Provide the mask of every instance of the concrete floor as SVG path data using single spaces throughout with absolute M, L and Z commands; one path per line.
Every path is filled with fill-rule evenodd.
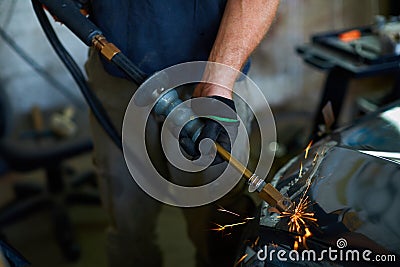
M 81 247 L 82 255 L 79 261 L 72 263 L 65 260 L 56 244 L 55 238 L 52 231 L 52 226 L 50 222 L 50 214 L 45 211 L 37 213 L 27 218 L 2 230 L 7 238 L 9 243 L 25 256 L 34 266 L 49 267 L 81 267 L 92 266 L 101 267 L 106 266 L 106 257 L 105 250 L 106 240 L 104 232 L 107 225 L 107 218 L 105 213 L 101 207 L 86 206 L 76 206 L 69 209 L 70 215 L 76 231 L 77 239 Z M 159 241 L 164 257 L 164 267 L 194 266 L 194 249 L 186 235 L 186 226 L 182 215 L 180 209 L 167 206 L 163 206 L 159 219 L 157 229 Z M 43 182 L 43 173 L 40 171 L 32 173 L 24 174 L 24 175 L 12 173 L 0 178 L 0 203 L 3 204 L 13 196 L 12 191 L 12 184 L 16 181 L 28 181 Z M 78 170 L 87 170 L 91 168 L 90 156 L 83 156 L 70 161 L 69 165 L 73 166 Z

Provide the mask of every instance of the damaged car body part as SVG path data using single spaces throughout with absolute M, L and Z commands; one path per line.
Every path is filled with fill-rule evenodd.
M 245 245 L 238 258 L 248 255 L 240 262 L 241 266 L 265 266 L 272 263 L 269 259 L 264 259 L 257 255 L 263 247 L 288 251 L 294 250 L 312 250 L 317 253 L 330 248 L 339 248 L 339 241 L 346 241 L 344 249 L 367 250 L 375 254 L 391 255 L 395 258 L 400 257 L 400 186 L 400 102 L 396 102 L 380 111 L 362 118 L 353 125 L 335 132 L 311 147 L 306 158 L 301 154 L 290 161 L 277 173 L 271 182 L 283 195 L 287 195 L 295 205 L 307 198 L 309 202 L 306 213 L 311 214 L 316 222 L 304 220 L 303 229 L 290 229 L 291 218 L 278 213 L 266 203 L 262 203 L 259 225 L 252 227 L 258 227 L 257 246 L 253 243 L 257 235 L 253 235 L 253 241 Z M 341 265 L 346 263 L 323 259 L 322 261 L 302 262 L 294 262 L 298 265 L 310 266 L 315 265 Z

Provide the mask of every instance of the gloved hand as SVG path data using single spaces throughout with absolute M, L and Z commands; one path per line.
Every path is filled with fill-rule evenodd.
M 194 143 L 189 136 L 185 135 L 184 131 L 181 131 L 179 137 L 179 142 L 182 148 L 188 155 L 192 157 L 191 160 L 195 160 L 200 157 L 199 144 L 203 139 L 208 138 L 221 145 L 225 149 L 231 153 L 231 146 L 230 137 L 234 143 L 238 132 L 239 121 L 237 118 L 236 110 L 234 102 L 230 99 L 219 96 L 211 96 L 205 105 L 196 104 L 196 102 L 192 102 L 192 109 L 194 113 L 200 115 L 204 125 L 200 134 L 196 141 Z M 217 154 L 211 165 L 219 164 L 225 160 Z M 205 153 L 211 153 L 211 147 L 207 148 L 206 149 Z M 225 105 L 229 106 L 232 109 L 228 109 Z

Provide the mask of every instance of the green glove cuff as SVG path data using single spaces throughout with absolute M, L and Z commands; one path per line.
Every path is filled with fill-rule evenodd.
M 217 121 L 232 123 L 235 123 L 240 121 L 236 119 L 227 118 L 225 117 L 213 116 L 206 116 L 205 118 L 213 119 Z

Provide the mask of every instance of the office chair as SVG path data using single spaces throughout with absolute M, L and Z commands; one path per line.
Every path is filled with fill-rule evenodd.
M 38 131 L 33 129 L 31 114 L 14 115 L 7 106 L 7 96 L 0 89 L 0 156 L 6 163 L 10 170 L 18 172 L 28 172 L 33 170 L 44 169 L 45 173 L 45 187 L 35 186 L 26 184 L 14 185 L 15 197 L 11 202 L 0 208 L 0 229 L 26 217 L 41 209 L 48 209 L 51 213 L 56 239 L 65 258 L 71 261 L 77 260 L 80 256 L 80 249 L 74 237 L 74 231 L 66 209 L 69 204 L 101 204 L 98 195 L 94 187 L 82 187 L 86 182 L 95 183 L 94 173 L 90 173 L 79 177 L 71 181 L 65 180 L 65 169 L 62 162 L 92 150 L 92 143 L 89 133 L 87 112 L 82 111 L 76 115 L 74 119 L 78 130 L 74 138 L 60 138 L 47 131 Z M 47 122 L 54 110 L 43 110 L 43 120 Z M 81 191 L 88 188 L 93 190 Z

